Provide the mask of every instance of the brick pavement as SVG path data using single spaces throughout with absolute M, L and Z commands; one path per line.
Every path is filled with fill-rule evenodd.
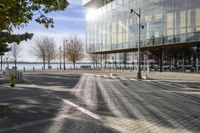
M 95 132 L 100 133 L 104 131 L 107 133 L 116 133 L 118 132 L 103 125 L 100 121 L 97 121 L 87 115 L 83 114 L 74 107 L 66 104 L 60 99 L 49 94 L 45 92 L 45 88 L 25 82 L 17 83 L 16 87 L 12 88 L 9 87 L 9 84 L 1 84 L 0 87 L 0 133 L 59 133 L 65 132 L 70 133 L 91 133 Z M 1 108 L 5 105 L 5 109 Z
M 200 83 L 192 80 L 185 82 L 185 80 L 153 80 L 149 82 L 143 81 L 131 81 L 126 78 L 132 74 L 126 71 L 127 77 L 122 75 L 119 77 L 110 76 L 110 72 L 105 72 L 97 71 L 96 74 L 92 71 L 86 72 L 91 74 L 84 74 L 80 76 L 76 76 L 70 75 L 75 73 L 75 71 L 66 71 L 69 75 L 59 73 L 50 75 L 46 74 L 41 74 L 36 76 L 30 75 L 31 80 L 39 82 L 44 81 L 39 84 L 46 86 L 50 91 L 63 98 L 69 99 L 78 104 L 95 113 L 101 117 L 103 122 L 107 125 L 113 127 L 117 126 L 134 133 L 155 133 L 159 132 L 166 133 L 198 133 L 200 130 L 200 103 Z M 60 108 L 64 107 L 62 102 L 58 99 L 54 98 L 43 92 L 39 86 L 34 86 L 24 83 L 17 86 L 17 88 L 11 89 L 8 87 L 0 88 L 0 95 L 1 103 L 13 103 L 16 112 L 18 117 L 13 119 L 11 117 L 9 120 L 10 125 L 6 125 L 6 122 L 0 118 L 0 122 L 4 122 L 5 124 L 0 124 L 3 132 L 4 127 L 13 127 L 15 125 L 19 125 L 19 127 L 14 128 L 16 132 L 29 131 L 35 129 L 40 124 L 45 126 L 37 132 L 60 132 L 59 128 L 62 127 L 63 132 L 67 130 L 61 123 L 71 126 L 72 131 L 77 131 L 77 128 L 80 128 L 87 133 L 88 128 L 88 124 L 86 129 L 84 123 L 79 122 L 79 118 L 84 116 L 72 109 L 70 112 L 63 112 L 63 110 L 68 110 L 68 108 Z M 20 121 L 31 126 L 24 126 L 20 125 Z M 88 123 L 87 119 L 91 119 L 87 116 L 85 116 L 84 122 Z M 81 126 L 77 127 L 75 123 L 79 123 Z M 8 132 L 14 132 L 9 128 Z M 61 82 L 59 79 L 65 79 Z M 71 115 L 62 115 L 68 113 Z M 76 99 L 82 100 L 77 102 Z M 28 123 L 34 121 L 36 123 Z M 97 127 L 95 123 L 93 127 Z M 57 116 L 64 116 L 61 118 Z

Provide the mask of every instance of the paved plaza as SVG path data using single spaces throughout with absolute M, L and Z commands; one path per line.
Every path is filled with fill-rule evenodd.
M 83 73 L 77 72 L 77 74 L 66 72 L 43 72 L 37 73 L 28 73 L 24 74 L 24 81 L 17 84 L 15 88 L 10 88 L 8 83 L 0 83 L 0 133 L 116 133 L 120 132 L 129 133 L 196 133 L 200 132 L 200 83 L 197 78 L 193 81 L 188 79 L 187 81 L 176 78 L 176 80 L 169 80 L 169 78 L 160 80 L 156 79 L 144 81 L 130 80 L 132 79 L 118 76 L 116 77 L 110 77 L 109 72 Z

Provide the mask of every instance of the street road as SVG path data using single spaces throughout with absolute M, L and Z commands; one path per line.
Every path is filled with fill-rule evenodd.
M 9 88 L 8 85 L 1 85 L 0 93 L 1 103 L 4 104 L 9 103 L 11 107 L 7 114 L 7 117 L 0 118 L 0 132 L 11 133 L 78 133 L 115 133 L 119 132 L 130 133 L 196 133 L 200 132 L 200 83 L 196 82 L 161 81 L 133 81 L 117 77 L 111 77 L 88 74 L 46 74 L 48 73 L 41 74 L 29 74 L 25 75 L 26 81 L 17 85 L 15 88 Z

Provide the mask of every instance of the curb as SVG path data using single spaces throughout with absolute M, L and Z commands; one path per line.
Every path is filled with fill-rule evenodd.
M 9 83 L 9 82 L 8 78 L 0 78 L 0 84 L 4 84 Z

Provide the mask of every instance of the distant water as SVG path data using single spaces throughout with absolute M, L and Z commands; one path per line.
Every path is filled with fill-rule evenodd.
M 25 67 L 25 70 L 33 70 L 33 68 L 36 70 L 42 70 L 43 66 L 43 64 L 41 63 L 35 63 L 37 64 L 29 63 L 31 64 L 27 63 L 23 64 L 19 63 L 21 64 L 17 64 L 17 70 L 24 70 Z M 51 65 L 52 69 L 57 69 L 57 68 L 59 69 L 60 68 L 60 64 L 56 63 L 52 63 Z M 9 66 L 9 68 L 15 67 L 14 66 L 13 62 L 12 64 L 3 64 L 3 69 L 4 71 L 6 67 Z M 79 68 L 83 65 L 92 66 L 92 64 L 76 64 L 76 67 Z M 73 64 L 65 64 L 66 69 L 69 69 L 70 67 L 73 68 Z M 48 69 L 48 64 L 45 65 L 46 69 Z M 61 66 L 63 69 L 63 64 Z

